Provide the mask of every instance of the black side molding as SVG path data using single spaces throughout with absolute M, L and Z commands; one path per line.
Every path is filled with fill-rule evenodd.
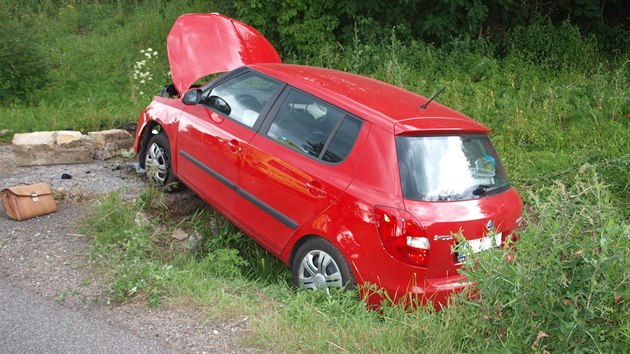
M 180 155 L 188 160 L 212 177 L 216 179 L 223 184 L 234 191 L 241 196 L 276 219 L 289 228 L 295 230 L 298 225 L 296 222 L 272 207 L 265 203 L 248 192 L 240 188 L 236 184 L 210 168 L 184 151 L 179 151 Z

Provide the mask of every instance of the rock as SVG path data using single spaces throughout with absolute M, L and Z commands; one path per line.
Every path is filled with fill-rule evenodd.
M 134 141 L 134 136 L 128 131 L 121 129 L 112 129 L 110 130 L 91 132 L 87 135 L 93 139 L 95 146 L 93 158 L 99 160 L 105 160 L 116 156 L 120 156 L 129 151 L 133 147 Z
M 174 240 L 171 246 L 174 251 L 180 252 L 184 252 L 197 253 L 201 249 L 202 243 L 202 237 L 196 230 L 193 234 L 189 234 L 179 227 L 174 229 L 171 236 Z
M 58 145 L 70 144 L 70 143 L 81 140 L 82 136 L 81 132 L 75 131 L 57 131 L 55 135 L 55 143 Z
M 93 140 L 83 135 L 79 132 L 71 131 L 45 131 L 39 132 L 15 134 L 12 140 L 12 145 L 15 161 L 18 166 L 34 166 L 64 164 L 87 163 L 92 160 L 93 150 Z
M 172 234 L 172 238 L 173 238 L 179 241 L 182 241 L 188 238 L 189 236 L 185 231 L 180 228 L 177 228 L 173 230 Z
M 15 146 L 44 145 L 53 145 L 55 142 L 55 132 L 51 131 L 40 131 L 42 132 L 23 133 L 15 134 L 12 140 L 12 144 Z
M 184 241 L 184 245 L 188 251 L 194 253 L 198 252 L 201 248 L 202 244 L 202 236 L 196 231 L 191 235 Z
M 19 166 L 33 166 L 62 164 L 87 163 L 94 159 L 103 160 L 122 155 L 129 156 L 134 143 L 134 135 L 127 131 L 122 129 L 114 129 L 105 131 L 89 132 L 87 136 L 78 131 L 67 130 L 34 132 L 30 133 L 15 134 L 12 141 L 15 160 Z
M 4 137 L 7 136 L 12 133 L 12 130 L 8 129 L 4 129 L 0 130 L 0 137 Z

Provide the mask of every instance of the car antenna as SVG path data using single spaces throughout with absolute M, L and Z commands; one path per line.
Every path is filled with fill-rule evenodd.
M 439 95 L 446 89 L 446 86 L 441 89 L 432 97 L 425 103 L 419 107 L 423 110 L 426 110 L 427 106 Z

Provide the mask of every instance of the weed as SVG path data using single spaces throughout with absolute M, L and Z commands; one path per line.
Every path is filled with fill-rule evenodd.
M 628 350 L 628 296 L 627 283 L 630 278 L 630 257 L 626 251 L 630 246 L 630 226 L 610 203 L 610 193 L 593 166 L 583 165 L 570 186 L 558 181 L 543 192 L 530 197 L 535 215 L 529 215 L 530 226 L 518 235 L 516 261 L 506 262 L 506 254 L 513 251 L 508 248 L 501 252 L 485 252 L 475 255 L 464 272 L 470 280 L 477 282 L 475 305 L 479 307 L 478 316 L 488 343 L 500 343 L 506 351 L 527 351 L 529 347 L 537 351 L 573 351 L 624 352 Z

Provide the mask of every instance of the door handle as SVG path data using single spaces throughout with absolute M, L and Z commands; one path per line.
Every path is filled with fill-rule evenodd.
M 312 182 L 307 182 L 306 185 L 309 190 L 314 196 L 320 197 L 324 197 L 328 194 L 327 193 L 323 188 L 320 182 L 316 181 L 310 181 Z
M 238 153 L 242 151 L 242 149 L 239 145 L 238 141 L 234 139 L 231 140 L 227 142 L 227 143 L 229 147 L 230 151 L 235 152 L 233 153 Z

